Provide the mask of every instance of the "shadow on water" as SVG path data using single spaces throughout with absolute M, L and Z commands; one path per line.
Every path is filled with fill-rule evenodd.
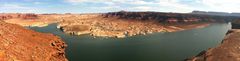
M 59 36 L 66 42 L 68 46 L 66 50 L 67 58 L 71 61 L 182 61 L 186 58 L 196 55 L 200 52 L 207 49 L 208 48 L 213 47 L 220 43 L 221 41 L 224 37 L 227 30 L 231 28 L 230 24 L 226 23 L 214 23 L 209 26 L 204 28 L 194 29 L 176 32 L 168 33 L 157 33 L 145 35 L 141 35 L 117 39 L 119 38 L 109 38 L 99 37 L 95 38 L 91 36 L 87 35 L 75 36 L 65 34 L 58 29 L 56 28 L 57 24 L 50 24 L 49 26 L 43 27 L 31 27 L 29 28 L 39 32 L 49 33 L 52 33 Z

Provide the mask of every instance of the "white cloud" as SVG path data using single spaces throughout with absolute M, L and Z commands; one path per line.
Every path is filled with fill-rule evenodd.
M 133 4 L 148 4 L 150 3 L 140 0 L 136 0 L 138 1 L 133 2 Z
M 203 0 L 201 1 L 203 5 L 205 5 L 210 9 L 212 10 L 210 11 L 217 11 L 232 12 L 239 12 L 240 10 L 240 5 L 239 7 L 240 3 L 240 0 Z
M 191 12 L 193 10 L 198 10 L 211 11 L 215 11 L 232 12 L 239 12 L 240 10 L 240 0 L 194 0 L 188 3 L 189 2 L 180 3 L 183 1 L 181 0 L 154 0 L 150 1 L 138 0 L 65 0 L 65 2 L 68 2 L 73 4 L 77 4 L 86 2 L 101 3 L 107 4 L 107 6 L 101 8 L 105 9 L 116 9 L 116 8 L 120 10 L 128 10 L 145 11 L 155 11 L 172 12 L 184 12 L 182 13 Z M 132 6 L 123 6 L 121 5 L 134 5 Z M 197 3 L 196 5 L 192 5 L 190 4 L 194 4 Z M 96 8 L 100 8 L 101 7 L 94 7 Z
M 104 2 L 113 1 L 111 0 L 64 0 L 67 2 L 76 3 L 89 2 Z
M 12 4 L 2 4 L 0 7 L 0 8 L 7 9 L 27 9 L 29 7 L 20 6 L 22 5 Z
M 217 7 L 226 6 L 239 5 L 240 4 L 240 0 L 202 0 L 202 3 L 211 7 Z
M 44 4 L 41 2 L 33 2 L 33 4 L 38 4 L 36 5 L 40 4 Z
M 111 9 L 120 9 L 122 7 L 118 6 L 104 6 L 102 7 L 90 7 L 93 9 L 102 9 L 106 10 Z
M 89 0 L 87 0 L 65 0 L 66 2 L 70 2 L 74 3 L 85 2 Z
M 161 10 L 164 10 L 164 8 L 167 10 L 166 8 L 175 8 L 171 10 L 175 12 L 189 12 L 193 10 L 193 8 L 184 4 L 181 4 L 177 2 L 180 0 L 161 0 L 146 2 L 148 1 L 138 0 L 64 0 L 66 1 L 74 4 L 79 3 L 87 2 L 102 3 L 108 4 L 109 6 L 104 7 L 107 8 L 111 8 L 115 6 L 130 4 L 130 5 L 134 5 L 136 6 L 131 6 L 119 8 L 122 10 L 123 9 L 130 10 L 145 11 L 155 11 L 160 10 L 157 8 L 161 8 Z
M 142 0 L 64 0 L 67 2 L 74 3 L 78 3 L 89 2 L 100 3 L 104 3 L 117 4 L 121 3 L 122 4 L 149 4 L 149 2 L 146 2 Z
M 139 5 L 152 4 L 154 4 L 152 2 L 148 2 L 141 0 L 118 0 L 114 1 L 111 2 L 113 2 L 117 4 L 117 3 L 126 4 Z
M 139 6 L 131 8 L 132 10 L 136 10 L 145 11 L 149 11 L 153 10 L 153 7 L 145 6 Z
M 40 10 L 36 8 L 24 6 L 19 4 L 4 4 L 0 5 L 0 10 L 1 8 L 0 12 L 6 12 L 19 13 L 40 13 Z
M 196 8 L 194 8 L 190 6 L 185 4 L 179 3 L 180 0 L 158 0 L 160 1 L 156 1 L 153 3 L 151 4 L 156 4 L 159 6 L 154 8 L 159 8 L 163 10 L 165 11 L 163 12 L 180 12 L 185 13 L 190 12 L 195 9 Z

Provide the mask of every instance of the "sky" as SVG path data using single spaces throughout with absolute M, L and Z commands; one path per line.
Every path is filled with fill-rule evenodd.
M 186 13 L 190 12 L 194 10 L 207 11 L 226 12 L 232 13 L 233 12 L 240 12 L 240 0 L 0 0 L 0 13 L 99 13 L 112 12 L 124 10 L 127 11 L 147 11 L 166 12 L 171 12 Z

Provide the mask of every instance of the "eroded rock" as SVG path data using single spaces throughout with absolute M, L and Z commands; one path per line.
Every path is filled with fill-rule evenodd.
M 116 13 L 98 14 L 87 14 L 77 15 L 73 15 L 69 17 L 64 17 L 57 27 L 64 31 L 66 33 L 72 34 L 76 35 L 89 34 L 93 36 L 108 37 L 112 37 L 123 38 L 127 36 L 143 35 L 150 34 L 156 32 L 171 32 L 185 30 L 185 29 L 200 28 L 199 26 L 204 27 L 209 25 L 208 23 L 204 23 L 192 24 L 191 23 L 187 24 L 184 23 L 180 25 L 176 24 L 168 24 L 160 23 L 159 21 L 153 20 L 155 14 L 159 14 L 157 13 L 150 13 L 152 12 L 146 13 L 141 13 L 143 12 L 138 13 L 126 12 L 122 11 L 124 12 Z M 142 20 L 144 19 L 146 15 L 151 15 L 149 14 L 153 14 L 153 16 L 149 16 L 146 20 Z M 177 20 L 173 18 L 168 20 L 175 20 L 173 21 Z M 123 17 L 121 18 L 118 17 Z M 137 19 L 138 18 L 140 19 Z M 85 29 L 87 30 L 84 30 Z
M 51 34 L 47 34 L 41 33 L 26 29 L 18 25 L 10 24 L 4 22 L 0 22 L 0 33 L 1 31 L 0 40 L 0 61 L 67 61 L 64 50 L 65 50 L 66 46 L 66 44 L 58 37 Z
M 211 48 L 207 50 L 192 58 L 185 60 L 188 61 L 240 61 L 240 50 L 239 52 L 240 48 L 239 50 L 240 42 L 240 29 L 231 29 L 233 30 L 229 30 L 229 31 L 225 37 L 221 44 L 214 48 Z

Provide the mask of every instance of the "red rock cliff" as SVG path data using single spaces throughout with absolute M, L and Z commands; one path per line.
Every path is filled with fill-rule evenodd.
M 17 25 L 5 23 L 0 21 L 0 61 L 67 61 L 67 59 L 65 57 L 65 52 L 64 52 L 66 45 L 60 38 L 50 34 L 41 33 L 26 29 L 23 27 Z

